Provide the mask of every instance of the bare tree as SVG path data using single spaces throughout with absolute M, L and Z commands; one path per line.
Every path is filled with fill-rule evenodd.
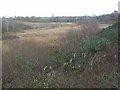
M 82 22 L 81 25 L 81 32 L 80 32 L 82 35 L 83 36 L 87 38 L 88 38 L 98 31 L 99 29 L 98 24 L 99 26 L 97 19 L 93 17 L 84 17 L 81 22 Z
M 9 28 L 8 27 L 8 21 L 9 20 L 5 19 L 7 29 L 7 33 Z

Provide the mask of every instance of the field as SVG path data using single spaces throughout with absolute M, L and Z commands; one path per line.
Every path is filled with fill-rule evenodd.
M 80 45 L 75 43 L 77 42 L 71 39 L 77 38 L 75 37 L 78 36 L 82 35 L 82 30 L 81 26 L 74 23 L 26 23 L 38 28 L 27 30 L 25 30 L 21 32 L 14 32 L 4 33 L 1 41 L 0 42 L 2 42 L 2 51 L 3 65 L 2 63 L 3 71 L 3 87 L 6 88 L 24 88 L 28 87 L 37 88 L 62 88 L 60 87 L 67 88 L 75 87 L 86 88 L 97 88 L 101 87 L 105 88 L 118 87 L 117 76 L 117 64 L 116 66 L 117 58 L 117 44 L 115 43 L 109 44 L 109 41 L 106 39 L 100 39 L 103 44 L 101 45 L 107 45 L 106 49 L 105 50 L 90 54 L 85 53 L 87 52 L 85 52 L 81 54 L 87 55 L 84 60 L 82 56 L 82 61 L 86 63 L 83 65 L 79 64 L 78 66 L 81 65 L 81 67 L 74 70 L 69 67 L 72 65 L 75 67 L 72 63 L 70 66 L 64 68 L 59 65 L 61 65 L 65 64 L 66 66 L 66 62 L 61 62 L 63 60 L 69 60 L 64 58 L 69 58 L 69 54 L 70 55 L 75 57 L 75 55 L 82 52 L 82 49 L 79 53 L 76 48 Z M 102 29 L 112 25 L 113 24 L 99 24 L 99 29 L 94 32 L 92 32 L 96 35 L 101 32 L 102 32 Z M 59 62 L 60 61 L 55 62 L 55 60 L 59 60 L 60 59 L 62 60 Z M 68 62 L 72 62 L 71 58 Z M 63 50 L 63 52 L 61 52 L 61 47 Z M 71 53 L 72 49 L 74 49 L 73 52 L 72 51 Z M 96 42 L 96 40 L 92 42 Z M 75 63 L 75 65 L 77 64 L 79 63 Z M 79 42 L 79 40 L 76 41 Z

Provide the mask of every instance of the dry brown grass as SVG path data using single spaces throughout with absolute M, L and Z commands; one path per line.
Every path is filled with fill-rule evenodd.
M 37 63 L 35 71 L 39 73 L 41 72 L 41 71 L 44 67 L 45 66 L 51 63 L 51 61 L 50 63 L 51 57 L 49 56 L 54 50 L 55 49 L 51 46 L 46 45 L 46 43 L 42 43 L 38 41 L 31 40 L 27 41 L 29 40 L 14 40 L 10 41 L 4 41 L 3 44 L 3 80 L 4 84 L 3 86 L 8 84 L 9 86 L 9 83 L 14 82 L 15 82 L 15 84 L 20 81 L 16 80 L 19 79 L 20 79 L 21 76 L 23 76 L 23 78 L 26 78 L 30 76 L 24 76 L 25 73 L 27 74 L 29 72 L 25 71 L 27 72 L 22 72 L 21 74 L 24 73 L 23 75 L 19 75 L 21 73 L 18 73 L 18 72 L 24 64 L 25 63 L 28 61 L 32 62 L 36 62 L 36 60 L 38 60 Z M 27 61 L 24 61 L 24 59 L 21 61 L 17 60 L 17 58 L 26 58 Z M 9 87 L 7 86 L 6 86 L 4 87 Z
M 65 38 L 69 31 L 69 30 L 73 30 L 74 33 L 74 29 L 79 29 L 79 27 L 75 25 L 71 25 L 71 23 L 69 26 L 61 27 L 53 29 L 45 29 L 47 30 L 41 29 L 36 29 L 27 31 L 27 30 L 22 33 L 13 33 L 8 37 L 7 35 L 6 38 L 1 42 L 3 42 L 2 49 L 3 53 L 2 58 L 3 56 L 3 87 L 26 87 L 33 87 L 36 85 L 33 81 L 37 78 L 38 80 L 42 81 L 41 79 L 46 77 L 46 75 L 43 75 L 43 70 L 45 66 L 50 66 L 52 65 L 51 60 L 54 58 L 50 55 L 54 53 L 59 46 L 61 46 L 61 43 L 65 44 L 61 40 Z M 90 83 L 86 84 L 88 75 L 91 77 L 94 75 L 93 71 L 87 70 L 89 71 L 86 70 L 83 74 L 84 81 L 79 74 L 75 74 L 68 77 L 64 76 L 64 74 L 59 72 L 55 75 L 58 75 L 55 80 L 52 83 L 51 82 L 49 87 L 80 87 L 82 88 L 87 87 L 91 84 Z M 32 62 L 38 62 L 33 64 L 35 65 L 31 67 L 34 69 L 30 72 L 29 70 L 27 71 L 21 69 L 21 68 L 27 61 Z M 39 86 L 39 83 L 37 87 L 44 87 L 44 84 L 43 86 Z M 32 76 L 36 76 L 36 78 L 32 78 L 34 77 Z M 12 37 L 12 39 L 8 38 L 11 37 Z M 68 42 L 67 39 L 66 42 Z M 80 83 L 83 82 L 82 84 Z M 92 87 L 94 87 L 93 85 Z M 16 37 L 13 37 L 14 36 Z M 16 38 L 17 37 L 19 38 Z M 21 58 L 23 59 L 20 59 Z M 34 75 L 33 74 L 34 72 Z
M 35 68 L 34 73 L 35 71 L 37 75 L 38 74 L 42 72 L 44 67 L 47 65 L 51 65 L 51 61 L 52 57 L 50 55 L 54 53 L 56 49 L 59 45 L 59 38 L 63 36 L 64 37 L 66 31 L 65 30 L 65 29 L 69 29 L 69 27 L 65 27 L 65 28 L 52 29 L 48 30 L 34 30 L 26 31 L 23 33 L 9 34 L 9 35 L 4 37 L 5 39 L 3 41 L 3 49 L 2 47 L 3 55 L 3 87 L 19 87 L 21 86 L 30 87 L 30 84 L 32 83 L 32 80 L 27 80 L 27 77 L 33 77 L 30 75 L 32 74 L 27 71 L 25 72 L 20 70 L 23 65 L 22 63 L 24 63 L 28 61 L 33 62 L 37 61 L 37 63 L 34 68 Z M 25 79 L 25 82 L 27 81 L 31 82 L 27 85 L 24 85 L 27 83 L 22 83 L 18 81 L 21 80 L 19 79 L 24 80 L 20 78 L 22 77 Z M 18 56 L 20 58 L 27 58 L 27 61 L 21 61 L 17 60 Z M 11 39 L 7 37 L 12 37 L 14 36 L 19 38 L 13 38 Z M 32 85 L 31 87 L 33 87 Z

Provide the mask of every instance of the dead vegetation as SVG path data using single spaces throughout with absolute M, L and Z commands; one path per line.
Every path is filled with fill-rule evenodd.
M 106 39 L 105 34 L 103 39 L 95 37 L 102 31 L 98 28 L 97 21 L 95 20 L 87 19 L 83 24 L 81 30 L 79 26 L 70 24 L 70 25 L 52 29 L 54 28 L 43 30 L 45 29 L 39 29 L 27 30 L 23 32 L 25 33 L 16 33 L 12 35 L 7 35 L 3 37 L 3 46 L 2 50 L 3 54 L 3 88 L 62 88 L 101 88 L 99 87 L 106 88 L 113 88 L 113 87 L 117 88 L 118 81 L 117 66 L 118 65 L 117 60 L 118 55 L 117 54 L 117 49 L 118 47 L 116 42 L 116 44 L 112 42 L 112 45 L 110 40 Z

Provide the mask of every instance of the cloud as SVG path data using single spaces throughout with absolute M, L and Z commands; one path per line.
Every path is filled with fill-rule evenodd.
M 0 16 L 51 16 L 53 12 L 55 15 L 56 16 L 73 16 L 90 15 L 95 14 L 97 15 L 110 13 L 114 11 L 115 9 L 116 11 L 118 7 L 118 1 L 112 0 L 98 0 L 100 1 L 96 0 L 1 0 L 0 11 Z

